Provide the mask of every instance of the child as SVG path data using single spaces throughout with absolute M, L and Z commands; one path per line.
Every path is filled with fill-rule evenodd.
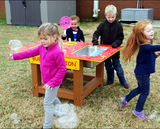
M 108 5 L 105 9 L 105 13 L 106 21 L 101 23 L 100 24 L 97 28 L 98 29 L 94 32 L 92 41 L 93 45 L 98 45 L 98 39 L 100 35 L 101 37 L 100 45 L 101 44 L 111 45 L 114 49 L 115 48 L 119 47 L 122 43 L 122 41 L 124 37 L 123 33 L 123 29 L 120 23 L 119 23 L 115 20 L 116 18 L 117 12 L 117 8 L 113 5 Z M 107 80 L 105 84 L 104 82 L 104 86 L 109 85 L 113 83 L 114 83 L 114 69 L 116 70 L 117 74 L 118 77 L 120 82 L 124 87 L 124 88 L 128 89 L 130 86 L 126 81 L 123 70 L 121 66 L 119 58 L 120 58 L 120 52 L 117 52 L 109 58 L 104 61 L 105 62 L 105 66 L 107 73 Z
M 42 75 L 42 78 L 44 86 L 42 86 L 46 89 L 45 92 L 44 104 L 45 114 L 45 121 L 43 127 L 44 128 L 51 128 L 52 119 L 53 115 L 53 106 L 61 103 L 57 96 L 58 88 L 59 90 L 60 84 L 61 84 L 66 72 L 66 66 L 65 62 L 64 55 L 63 51 L 61 50 L 63 46 L 63 42 L 62 42 L 58 28 L 57 24 L 45 23 L 39 27 L 38 33 L 38 37 L 40 38 L 42 44 L 36 48 L 22 52 L 18 53 L 13 53 L 15 54 L 11 55 L 12 59 L 17 60 L 23 59 L 35 56 L 40 55 L 40 67 Z
M 145 20 L 137 22 L 133 29 L 133 31 L 128 40 L 126 46 L 122 52 L 123 55 L 122 56 L 125 61 L 129 60 L 130 62 L 132 55 L 134 55 L 137 50 L 139 50 L 136 61 L 136 65 L 135 70 L 134 70 L 138 85 L 138 87 L 132 90 L 127 96 L 120 98 L 119 105 L 122 108 L 133 98 L 139 94 L 140 94 L 139 98 L 138 99 L 136 107 L 133 112 L 133 114 L 143 119 L 147 118 L 145 114 L 143 112 L 143 108 L 148 95 L 149 95 L 150 89 L 150 74 L 155 72 L 155 60 L 160 54 L 160 53 L 155 53 L 155 51 L 160 51 L 160 45 L 152 45 L 152 43 L 154 36 L 154 32 L 151 24 L 152 23 L 147 20 Z
M 74 15 L 70 17 L 72 21 L 71 20 L 72 24 L 71 27 L 66 30 L 66 34 L 63 34 L 62 39 L 65 40 L 67 38 L 68 41 L 70 37 L 71 41 L 74 41 L 85 42 L 84 35 L 83 36 L 83 31 L 79 28 L 80 20 L 78 16 Z

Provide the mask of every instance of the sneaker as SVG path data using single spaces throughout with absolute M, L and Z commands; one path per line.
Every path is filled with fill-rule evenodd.
M 119 101 L 119 107 L 122 108 L 127 104 L 125 97 L 121 97 Z
M 102 84 L 105 86 L 113 84 L 114 83 L 105 82 L 107 83 Z
M 146 119 L 148 117 L 143 113 L 143 109 L 141 112 L 138 112 L 134 109 L 133 113 L 134 115 L 140 117 L 138 118 Z
M 123 85 L 125 87 L 123 88 L 129 89 L 130 87 L 131 86 L 127 83 Z

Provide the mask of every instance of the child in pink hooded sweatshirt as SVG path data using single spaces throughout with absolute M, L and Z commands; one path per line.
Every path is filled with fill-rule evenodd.
M 65 62 L 64 55 L 63 51 L 61 50 L 63 47 L 63 42 L 62 42 L 58 28 L 57 24 L 45 23 L 39 27 L 38 33 L 38 37 L 40 38 L 42 44 L 36 48 L 32 49 L 23 52 L 17 53 L 13 53 L 15 54 L 11 55 L 11 58 L 15 60 L 19 60 L 32 57 L 35 56 L 40 55 L 40 69 L 42 74 L 42 78 L 44 86 L 45 90 L 46 88 L 44 101 L 45 117 L 45 121 L 43 127 L 44 128 L 51 128 L 51 126 L 53 115 L 53 106 L 61 103 L 57 96 L 58 88 L 59 88 L 66 73 L 66 66 Z

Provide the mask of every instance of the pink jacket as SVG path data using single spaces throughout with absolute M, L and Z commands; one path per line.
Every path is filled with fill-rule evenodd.
M 19 60 L 32 57 L 35 56 L 40 55 L 40 68 L 42 75 L 43 84 L 47 84 L 52 87 L 59 86 L 61 84 L 64 77 L 66 73 L 66 66 L 65 62 L 64 55 L 63 51 L 59 48 L 57 41 L 56 43 L 51 46 L 50 46 L 47 48 L 42 45 L 41 45 L 36 48 L 25 51 L 24 52 L 16 53 L 13 54 L 13 59 L 15 60 Z

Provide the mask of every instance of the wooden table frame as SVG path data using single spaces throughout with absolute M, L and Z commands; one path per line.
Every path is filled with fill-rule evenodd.
M 98 65 L 96 67 L 96 75 L 94 75 L 83 73 L 83 60 L 80 60 L 80 68 L 79 70 L 67 71 L 66 76 L 66 78 L 73 78 L 73 90 L 63 89 L 65 88 L 59 88 L 58 93 L 58 97 L 67 99 L 72 100 L 74 101 L 74 105 L 78 106 L 82 106 L 83 104 L 83 99 L 87 96 L 97 87 L 101 87 L 103 86 L 104 68 L 104 62 L 102 62 Z M 42 86 L 41 75 L 40 69 L 40 65 L 39 64 L 35 64 L 31 63 L 32 78 L 33 96 L 38 97 L 42 96 L 42 94 L 45 94 L 45 90 Z M 86 81 L 90 81 L 85 85 L 83 87 L 83 82 L 84 80 Z

